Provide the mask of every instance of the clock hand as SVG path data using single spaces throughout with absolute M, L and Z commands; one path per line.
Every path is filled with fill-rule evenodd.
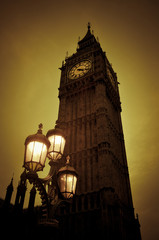
M 77 71 L 84 71 L 86 69 L 77 69 Z

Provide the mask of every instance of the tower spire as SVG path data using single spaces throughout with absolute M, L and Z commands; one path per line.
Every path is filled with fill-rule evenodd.
M 93 33 L 93 31 L 91 31 L 91 24 L 92 23 L 88 22 L 87 27 L 88 29 L 86 35 L 79 41 L 78 42 L 78 47 L 79 45 L 78 51 L 81 51 L 79 50 L 84 49 L 91 46 L 92 45 L 97 44 L 96 38 L 95 37 Z M 99 46 L 99 43 L 98 44 Z
M 8 207 L 10 203 L 13 191 L 13 176 L 9 185 L 8 185 L 5 198 L 4 205 Z
M 87 27 L 88 27 L 88 31 L 90 31 L 91 25 L 91 23 L 89 21 Z

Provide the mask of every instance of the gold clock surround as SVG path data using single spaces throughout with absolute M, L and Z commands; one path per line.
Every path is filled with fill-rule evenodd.
M 72 80 L 77 79 L 84 76 L 90 71 L 92 67 L 92 63 L 91 61 L 86 59 L 86 60 L 81 61 L 75 64 L 68 72 L 68 78 Z

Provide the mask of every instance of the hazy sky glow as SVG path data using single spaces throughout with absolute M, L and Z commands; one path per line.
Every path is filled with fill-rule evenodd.
M 159 205 L 159 173 L 159 143 L 158 139 L 159 129 L 159 96 L 158 92 L 159 86 L 159 31 L 159 1 L 137 0 L 132 1 L 120 0 L 103 0 L 93 1 L 83 0 L 79 1 L 31 0 L 6 0 L 0 2 L 0 85 L 1 123 L 0 145 L 1 151 L 0 166 L 0 197 L 4 199 L 6 188 L 14 172 L 14 194 L 11 201 L 14 202 L 16 189 L 22 169 L 24 153 L 24 141 L 27 136 L 36 132 L 38 124 L 42 122 L 44 126 L 44 133 L 54 127 L 58 112 L 58 90 L 60 79 L 60 72 L 59 68 L 66 55 L 66 51 L 70 55 L 76 51 L 78 37 L 84 37 L 87 30 L 87 24 L 90 20 L 95 37 L 98 37 L 102 47 L 117 74 L 120 85 L 120 93 L 122 105 L 122 118 L 132 191 L 135 210 L 139 215 L 143 240 L 159 240 Z M 47 173 L 48 167 L 43 174 Z

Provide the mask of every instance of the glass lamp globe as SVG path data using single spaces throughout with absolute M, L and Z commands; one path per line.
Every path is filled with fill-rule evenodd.
M 68 155 L 66 165 L 64 167 L 60 168 L 57 174 L 57 178 L 58 184 L 60 191 L 64 198 L 68 199 L 72 198 L 75 193 L 76 190 L 77 178 L 78 175 L 76 171 L 73 167 L 71 167 L 69 163 L 70 158 Z
M 56 161 L 62 157 L 64 151 L 65 143 L 65 138 L 63 133 L 61 129 L 55 128 L 56 129 L 52 129 L 47 132 L 46 136 L 48 139 L 50 143 L 50 146 L 48 152 L 48 158 L 51 160 L 56 162 Z
M 42 134 L 42 129 L 43 125 L 41 124 L 39 124 L 39 128 L 36 134 L 30 135 L 26 138 L 25 143 L 25 149 L 24 162 L 24 166 L 27 170 L 31 172 L 35 172 L 43 170 L 45 163 L 48 150 L 49 146 L 50 148 L 50 143 L 46 137 L 46 136 Z

